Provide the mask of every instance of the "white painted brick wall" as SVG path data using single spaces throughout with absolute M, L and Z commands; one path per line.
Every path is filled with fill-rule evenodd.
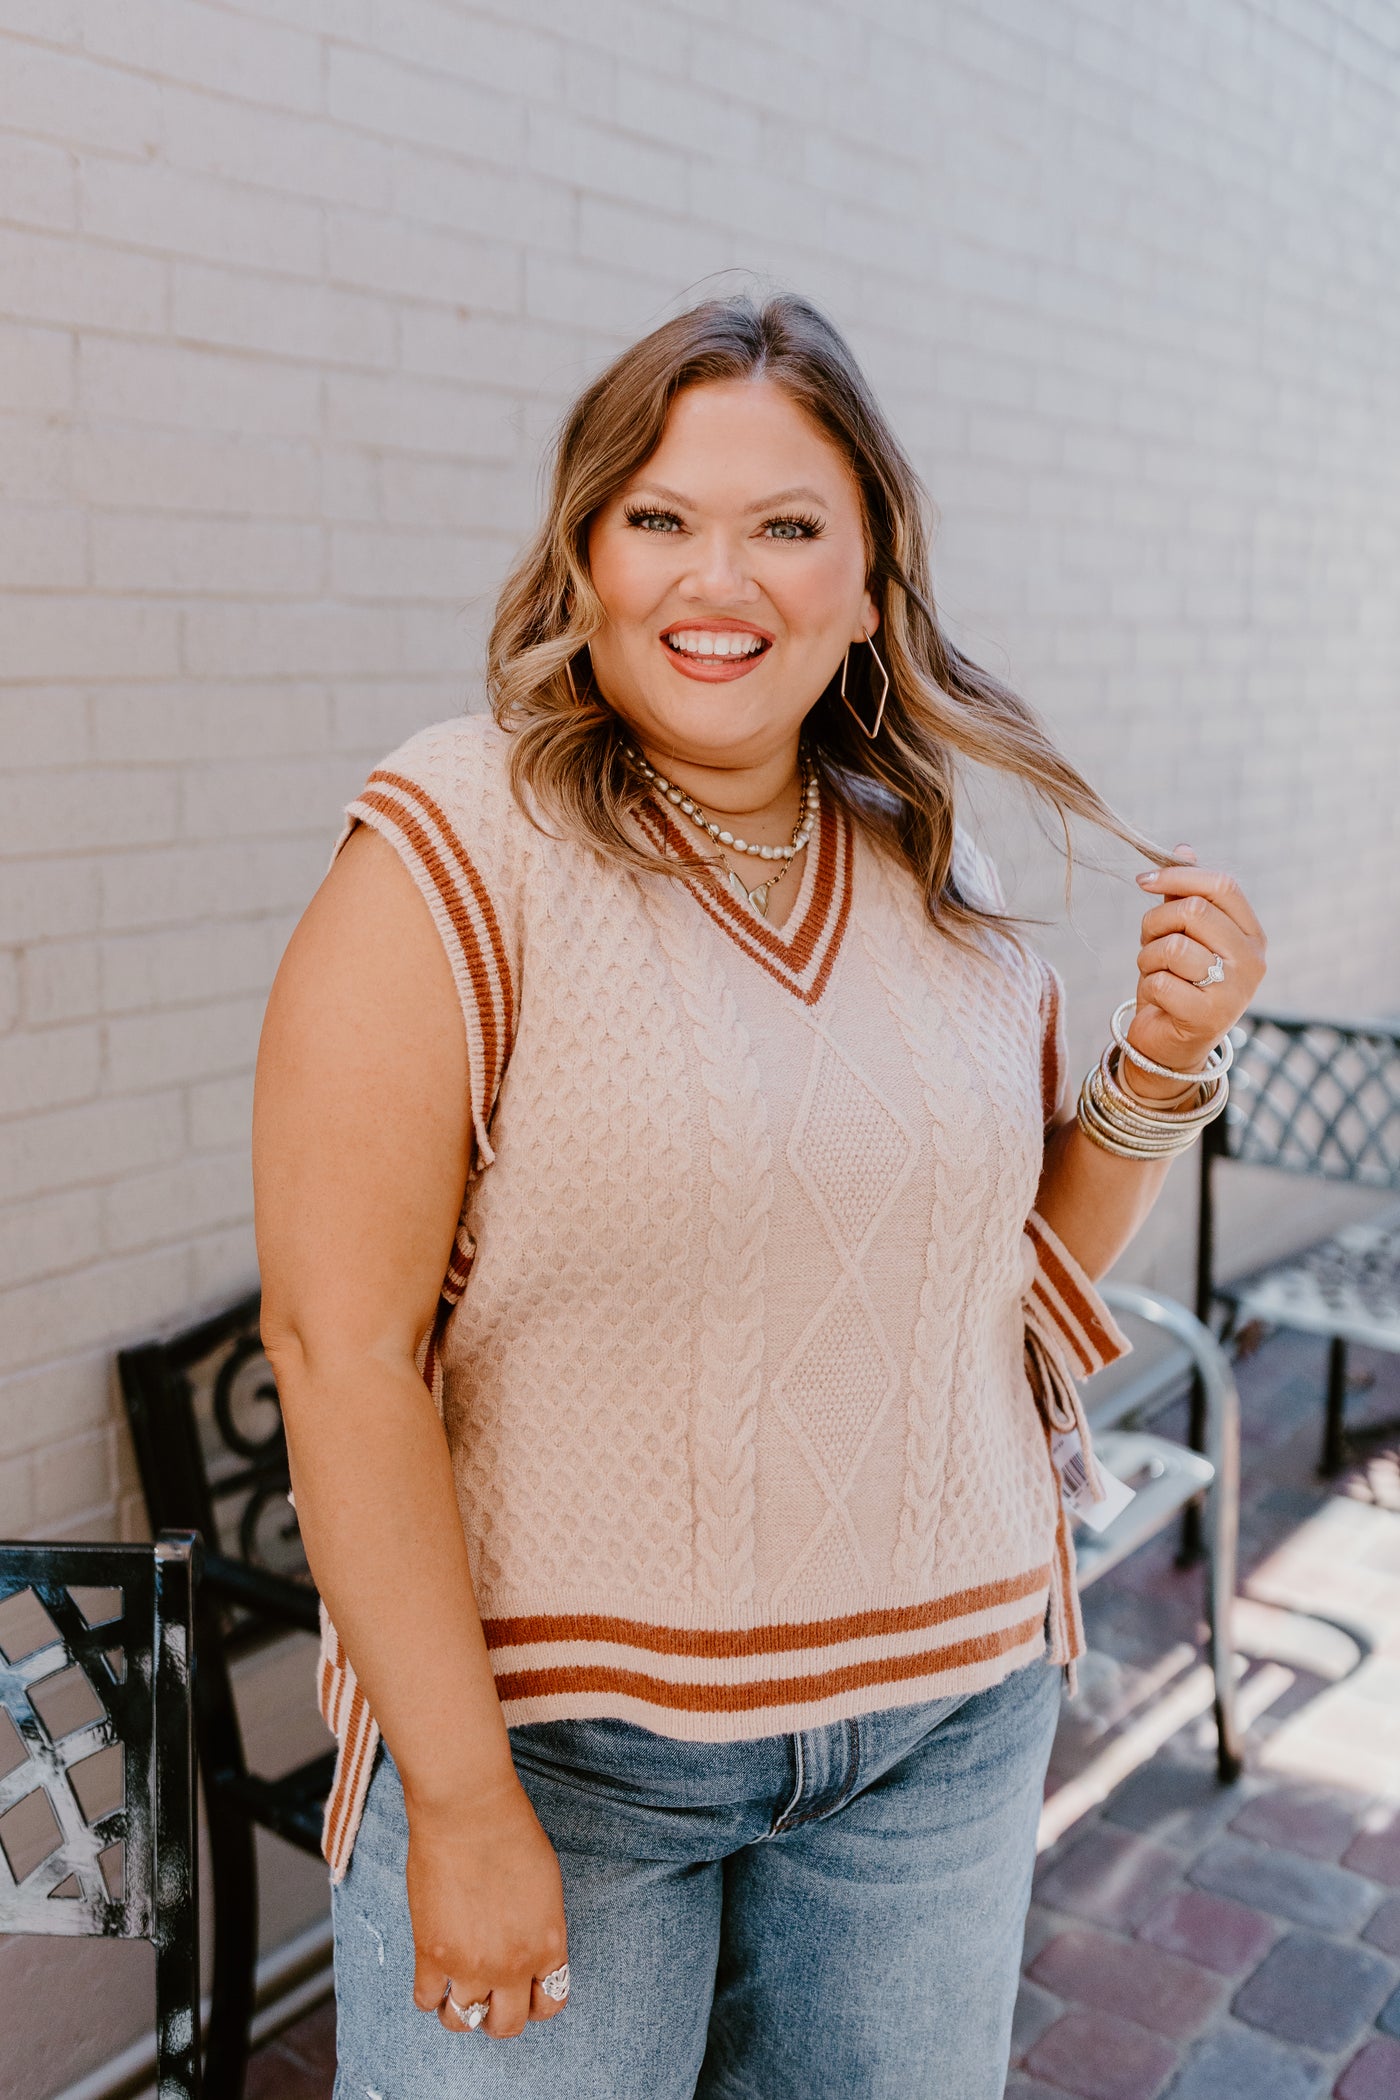
M 1034 698 L 1107 793 L 1168 844 L 1183 835 L 1244 871 L 1274 932 L 1274 998 L 1313 1008 L 1400 1009 L 1394 800 L 1400 749 L 1400 207 L 1400 36 L 1393 9 L 1365 0 L 340 0 L 0 0 L 0 1346 L 0 1532 L 102 1533 L 140 1523 L 107 1372 L 113 1346 L 248 1281 L 248 1080 L 262 998 L 288 930 L 320 875 L 341 802 L 392 742 L 474 696 L 494 585 L 534 514 L 540 442 L 582 377 L 689 294 L 748 270 L 821 298 L 851 334 L 939 502 L 938 590 L 957 634 Z M 1129 977 L 1137 893 L 1086 875 L 1073 930 L 1045 936 L 1072 983 L 1077 1056 L 1086 1056 Z M 1020 901 L 1056 912 L 1056 872 L 1025 823 L 978 790 Z M 51 2088 L 92 2059 L 57 1987 L 25 1999 Z M 1187 1190 L 1183 1179 L 1137 1258 L 1180 1283 Z

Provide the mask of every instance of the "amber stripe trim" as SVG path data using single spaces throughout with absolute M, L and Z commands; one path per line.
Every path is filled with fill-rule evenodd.
M 1101 1362 L 1113 1360 L 1120 1352 L 1118 1345 L 1105 1327 L 1094 1305 L 1066 1266 L 1042 1222 L 1032 1212 L 1025 1228 L 1035 1247 L 1040 1266 L 1049 1285 L 1061 1297 L 1072 1316 L 1080 1325 L 1085 1339 Z M 1056 1308 L 1043 1299 L 1047 1312 L 1054 1316 Z M 1063 1321 L 1057 1319 L 1057 1324 L 1063 1329 Z
M 347 1834 L 346 1823 L 347 1812 L 356 1799 L 361 1774 L 367 1755 L 377 1741 L 378 1732 L 361 1689 L 355 1682 L 334 1787 L 327 1807 L 322 1850 L 329 1861 L 335 1861 L 341 1838 Z
M 445 812 L 420 784 L 412 779 L 383 769 L 377 769 L 370 777 L 391 784 L 415 802 L 441 832 L 470 887 L 487 929 L 491 950 L 499 972 L 508 1016 L 514 1013 L 513 979 L 507 950 L 489 890 Z
M 446 867 L 433 842 L 416 818 L 393 798 L 367 788 L 351 807 L 372 812 L 393 826 L 427 874 L 443 904 L 458 941 L 474 994 L 485 1064 L 480 1084 L 485 1103 L 493 1102 L 499 1069 L 503 1067 L 500 1044 L 502 1024 L 499 977 L 493 979 L 491 964 L 485 956 L 465 898 Z
M 685 1684 L 604 1665 L 580 1665 L 500 1674 L 494 1681 L 502 1705 L 524 1700 L 598 1693 L 628 1696 L 648 1704 L 673 1710 L 731 1713 L 808 1704 L 872 1686 L 942 1676 L 954 1670 L 995 1659 L 1037 1636 L 1043 1619 L 1037 1615 L 1011 1626 L 918 1654 L 881 1658 L 839 1667 L 820 1674 L 733 1684 Z
M 811 960 L 825 927 L 835 883 L 838 815 L 824 802 L 821 811 L 817 871 L 807 909 L 791 934 L 753 920 L 727 889 L 703 880 L 700 886 L 702 893 L 713 898 L 746 937 L 800 975 Z M 654 834 L 658 830 L 673 855 L 700 872 L 708 865 L 663 808 L 650 802 L 639 812 Z
M 894 1607 L 809 1622 L 773 1623 L 749 1629 L 686 1629 L 593 1614 L 532 1615 L 483 1621 L 488 1649 L 582 1642 L 604 1642 L 654 1653 L 708 1659 L 732 1659 L 833 1647 L 856 1641 L 924 1630 L 1021 1600 L 1046 1586 L 1051 1569 L 1046 1565 L 1016 1577 L 963 1590 L 917 1606 Z
M 493 917 L 485 923 L 491 954 L 488 960 L 463 893 L 445 865 L 437 846 L 412 811 L 368 786 L 351 809 L 363 807 L 393 824 L 417 857 L 441 899 L 456 934 L 474 991 L 486 1065 L 480 1082 L 488 1114 L 509 1054 L 510 988 L 508 964 Z M 454 842 L 454 855 L 468 871 L 472 866 Z M 481 904 L 477 887 L 472 884 L 472 899 Z
M 835 963 L 850 913 L 853 875 L 853 854 L 850 822 L 843 811 L 838 817 L 823 811 L 823 824 L 841 825 L 839 837 L 834 837 L 836 863 L 830 872 L 819 865 L 814 891 L 798 934 L 791 947 L 785 945 L 780 934 L 754 921 L 726 891 L 708 879 L 687 879 L 687 886 L 707 913 L 753 961 L 806 1004 L 815 1006 L 823 993 Z M 676 855 L 703 871 L 704 864 L 669 820 L 646 809 L 640 813 L 643 827 L 656 845 L 669 847 Z M 810 984 L 802 981 L 815 953 L 820 957 Z M 840 903 L 833 920 L 830 907 L 839 877 Z

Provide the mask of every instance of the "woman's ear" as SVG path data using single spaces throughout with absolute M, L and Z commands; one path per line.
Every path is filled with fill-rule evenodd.
M 870 640 L 879 628 L 881 617 L 879 608 L 872 595 L 867 591 L 864 599 L 861 618 L 861 633 L 853 639 Z

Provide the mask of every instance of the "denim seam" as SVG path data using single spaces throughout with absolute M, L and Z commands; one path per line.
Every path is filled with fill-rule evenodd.
M 794 1788 L 786 1806 L 772 1823 L 768 1836 L 775 1837 L 793 1826 L 794 1819 L 798 1821 L 805 1820 L 795 1816 L 806 1785 L 805 1759 L 801 1732 L 794 1732 L 792 1736 L 796 1777 Z
M 793 1814 L 797 1804 L 797 1795 L 769 1834 L 774 1836 L 784 1834 L 834 1813 L 846 1804 L 853 1792 L 859 1768 L 860 1742 L 858 1722 L 848 1718 L 845 1723 L 847 1742 L 847 1761 L 838 1788 L 824 1796 L 817 1797 L 802 1814 Z M 798 1738 L 799 1770 L 801 1754 Z

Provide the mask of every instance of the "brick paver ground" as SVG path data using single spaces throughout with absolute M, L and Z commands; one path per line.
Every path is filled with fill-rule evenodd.
M 1400 2100 L 1400 1440 L 1382 1441 L 1341 1480 L 1326 1487 L 1315 1476 L 1323 1348 L 1300 1338 L 1276 1335 L 1237 1367 L 1245 1409 L 1240 1640 L 1249 1749 L 1247 1774 L 1229 1791 L 1215 1785 L 1205 1690 L 1200 1571 L 1178 1571 L 1165 1538 L 1096 1586 L 1085 1600 L 1091 1651 L 1079 1699 L 1065 1710 L 1052 1763 L 1046 1816 L 1066 1823 L 1042 1856 L 1028 1929 L 1009 2100 Z M 246 2100 L 329 2100 L 334 2062 L 333 2010 L 325 2005 L 286 2031 L 255 2058 Z M 1351 1402 L 1356 1422 L 1400 1414 L 1400 1360 L 1357 1353 L 1356 1370 L 1371 1382 Z
M 1400 1651 L 1400 1439 L 1378 1439 L 1344 1478 L 1327 1486 L 1316 1478 L 1323 1345 L 1278 1334 L 1237 1367 L 1245 1413 L 1240 1644 L 1247 1664 L 1239 1693 L 1250 1722 L 1247 1774 L 1233 1789 L 1215 1784 L 1208 1713 L 1178 1729 L 1047 1846 L 1036 1878 L 1009 2100 L 1400 2100 Z M 1165 1538 L 1088 1593 L 1085 1613 L 1092 1649 L 1079 1700 L 1065 1710 L 1052 1765 L 1049 1801 L 1093 1797 L 1095 1768 L 1125 1772 L 1134 1735 L 1161 1740 L 1152 1723 L 1202 1663 L 1199 1573 L 1177 1570 Z M 1369 1381 L 1350 1403 L 1358 1424 L 1400 1414 L 1400 1360 L 1357 1353 L 1356 1371 Z

